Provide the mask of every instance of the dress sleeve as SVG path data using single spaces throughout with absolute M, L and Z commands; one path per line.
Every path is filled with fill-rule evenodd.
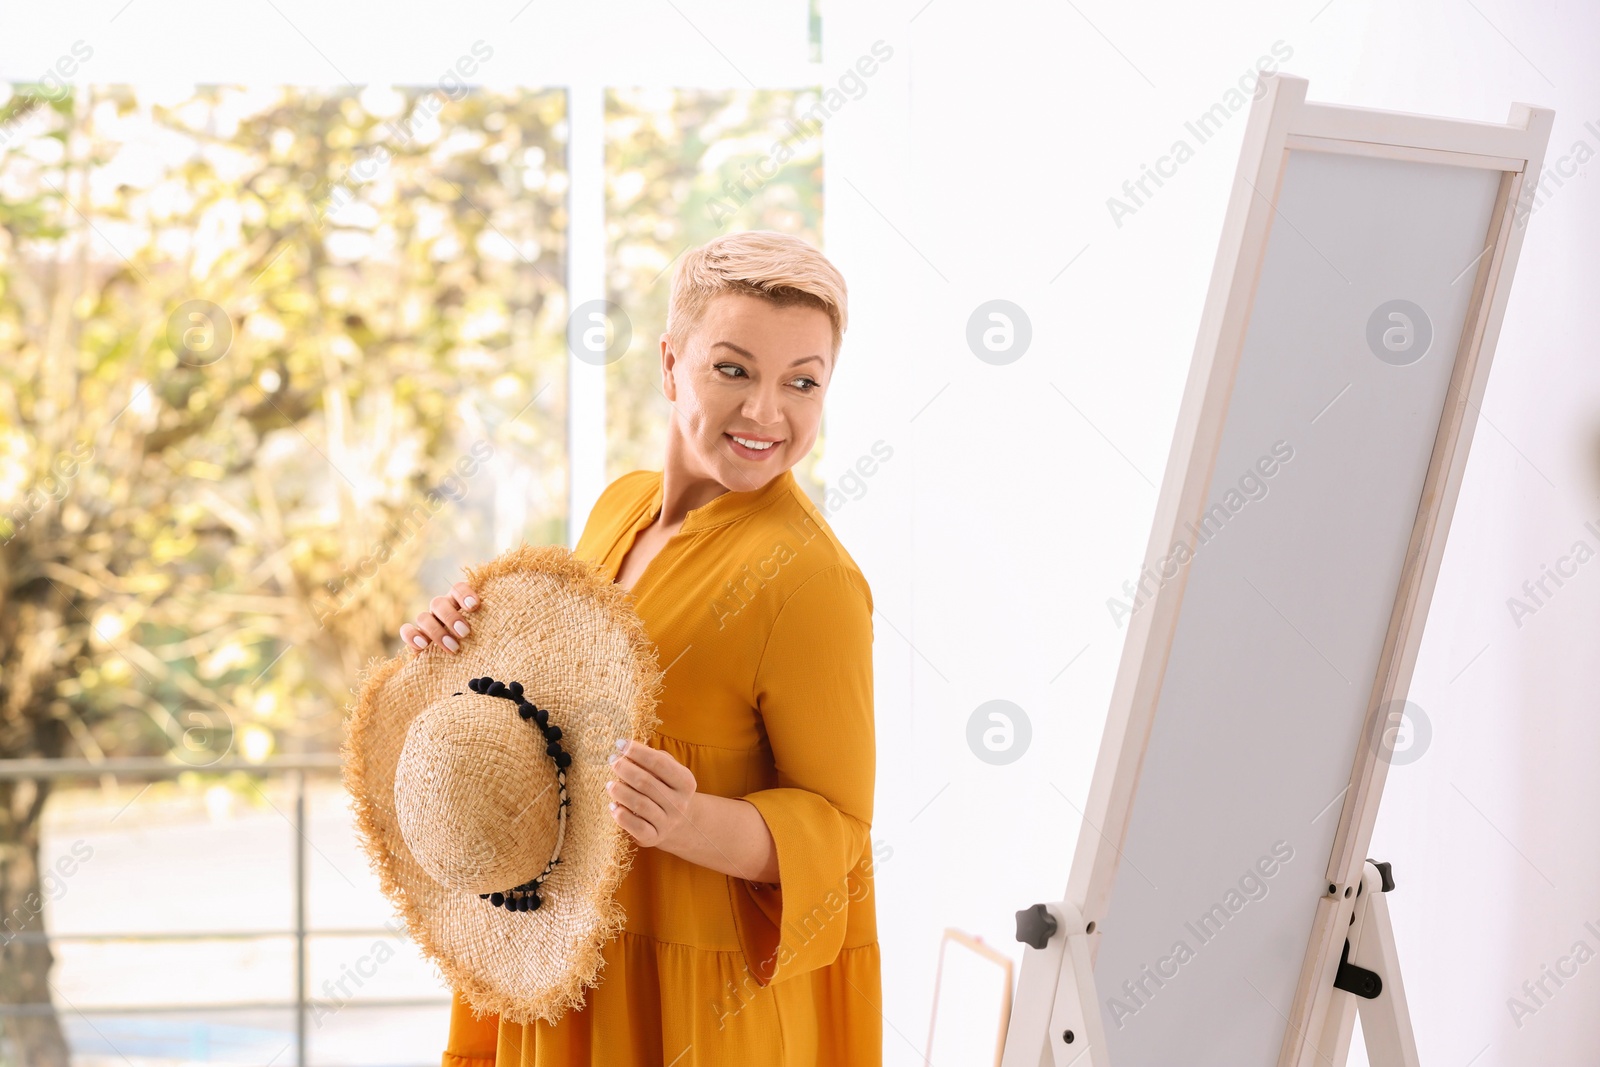
M 867 859 L 875 780 L 875 736 L 872 659 L 873 624 L 870 590 L 859 573 L 840 564 L 817 572 L 791 593 L 777 615 L 756 673 L 754 699 L 772 749 L 778 785 L 743 796 L 759 810 L 775 842 L 779 872 L 777 885 L 729 877 L 735 925 L 748 968 L 762 986 L 826 966 L 838 957 L 845 938 L 850 901 L 862 897 L 863 874 L 856 869 Z
M 442 1067 L 495 1067 L 499 1016 L 491 1014 L 475 1019 L 470 1007 L 460 994 L 453 994 L 446 1049 L 442 1057 Z

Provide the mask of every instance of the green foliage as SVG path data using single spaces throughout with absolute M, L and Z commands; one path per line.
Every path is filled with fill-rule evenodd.
M 167 753 L 201 766 L 228 749 L 331 748 L 359 668 L 394 649 L 396 628 L 417 609 L 425 564 L 444 559 L 449 572 L 488 553 L 490 531 L 555 541 L 565 524 L 565 99 L 560 91 L 477 92 L 452 101 L 431 89 L 341 92 L 213 87 L 171 98 L 115 87 L 77 90 L 60 105 L 11 116 L 0 160 L 0 756 Z M 493 491 L 498 478 L 512 477 L 523 493 L 509 510 Z M 437 120 L 412 121 L 442 100 Z

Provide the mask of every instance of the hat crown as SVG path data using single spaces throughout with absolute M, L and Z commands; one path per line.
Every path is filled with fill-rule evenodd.
M 556 771 L 539 730 L 519 717 L 515 703 L 485 694 L 463 692 L 437 700 L 411 722 L 398 763 L 394 791 L 397 815 L 404 841 L 426 873 L 442 884 L 466 893 L 491 893 L 521 884 L 540 874 L 550 859 L 559 829 L 560 797 Z

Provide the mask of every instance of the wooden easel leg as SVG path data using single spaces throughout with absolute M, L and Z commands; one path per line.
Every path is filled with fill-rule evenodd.
M 1361 1024 L 1371 1067 L 1419 1067 L 1419 1059 L 1407 1003 L 1385 893 L 1369 893 L 1367 922 L 1360 942 L 1353 950 L 1352 956 L 1383 976 L 1384 988 L 1376 1000 L 1362 1000 L 1360 1007 Z M 1369 860 L 1369 875 L 1375 871 Z
M 1066 957 L 1058 986 L 1050 1034 L 1055 1067 L 1107 1067 L 1109 1059 L 1088 945 L 1088 936 L 1080 931 L 1067 938 Z
M 1027 942 L 1001 1067 L 1108 1067 L 1108 1053 L 1089 952 L 1089 934 L 1077 908 L 1063 901 L 1018 912 L 1018 940 Z
M 1370 860 L 1366 864 L 1361 890 L 1354 904 L 1345 957 L 1320 1046 L 1335 1066 L 1347 1062 L 1355 1017 L 1359 1014 L 1370 1067 L 1420 1067 L 1385 894 L 1395 886 L 1383 869 Z
M 1052 1067 L 1048 1031 L 1057 980 L 1061 971 L 1066 939 L 1058 934 L 1063 921 L 1059 907 L 1034 905 L 1031 918 L 1035 932 L 1029 935 L 1035 939 L 1025 949 L 1008 1025 L 1001 1067 Z M 1018 939 L 1024 940 L 1023 921 L 1019 912 Z

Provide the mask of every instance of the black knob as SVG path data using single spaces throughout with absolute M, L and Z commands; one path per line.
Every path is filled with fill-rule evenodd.
M 1396 887 L 1392 874 L 1392 867 L 1390 861 L 1371 861 L 1378 870 L 1381 878 L 1381 892 L 1388 893 Z
M 1044 904 L 1035 904 L 1029 908 L 1016 912 L 1016 939 L 1036 949 L 1044 949 L 1049 940 L 1057 931 L 1057 921 Z

